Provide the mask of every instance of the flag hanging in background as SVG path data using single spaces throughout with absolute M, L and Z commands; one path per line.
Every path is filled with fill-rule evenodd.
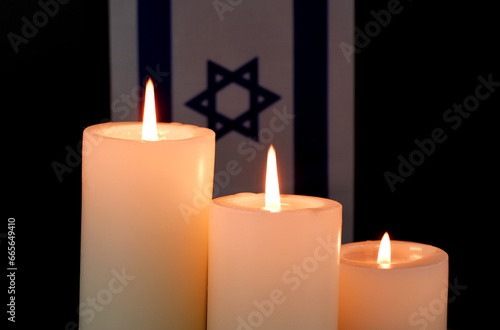
M 281 192 L 327 197 L 342 202 L 344 209 L 343 242 L 351 241 L 353 233 L 354 169 L 354 63 L 347 61 L 339 44 L 353 44 L 354 5 L 352 0 L 324 0 L 311 3 L 307 1 L 225 0 L 192 1 L 172 0 L 110 0 L 110 25 L 112 96 L 111 110 L 113 120 L 139 120 L 143 88 L 148 77 L 154 80 L 159 121 L 171 121 L 208 127 L 214 130 L 217 136 L 214 196 L 221 196 L 245 191 L 260 192 L 264 191 L 265 162 L 268 146 L 273 143 L 277 153 Z

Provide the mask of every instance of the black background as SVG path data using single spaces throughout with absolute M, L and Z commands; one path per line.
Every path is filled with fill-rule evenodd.
M 495 272 L 496 224 L 497 217 L 494 207 L 498 195 L 495 189 L 498 165 L 496 138 L 499 124 L 493 118 L 493 113 L 499 109 L 500 93 L 494 92 L 454 130 L 443 119 L 443 114 L 455 104 L 462 104 L 467 96 L 474 95 L 479 76 L 486 78 L 491 74 L 494 81 L 499 82 L 499 22 L 494 15 L 494 10 L 476 2 L 446 2 L 401 1 L 401 13 L 392 16 L 391 22 L 360 51 L 356 59 L 356 173 L 355 240 L 380 239 L 385 230 L 395 239 L 421 242 L 437 246 L 448 252 L 450 260 L 450 281 L 468 287 L 457 292 L 449 291 L 449 329 L 486 329 L 495 325 L 493 306 L 488 298 L 494 295 Z M 386 170 L 398 175 L 398 156 L 402 155 L 407 161 L 411 152 L 418 149 L 414 141 L 431 138 L 431 132 L 437 128 L 443 129 L 447 137 L 402 183 L 396 183 L 392 192 L 384 177 Z M 374 20 L 370 11 L 388 8 L 386 1 L 357 1 L 356 26 L 364 30 L 367 23 Z
M 455 131 L 443 119 L 444 112 L 474 93 L 480 76 L 499 82 L 499 21 L 492 4 L 406 0 L 400 2 L 401 13 L 391 15 L 391 22 L 372 35 L 367 45 L 358 38 L 359 52 L 356 56 L 356 183 L 355 240 L 379 239 L 386 230 L 395 239 L 423 242 L 437 246 L 448 252 L 450 257 L 450 279 L 464 287 L 449 305 L 449 329 L 492 329 L 496 323 L 497 269 L 496 232 L 498 216 L 494 209 L 497 199 L 497 149 L 494 138 L 499 127 L 492 114 L 499 109 L 500 91 L 493 92 Z M 8 32 L 20 34 L 24 16 L 30 20 L 40 8 L 36 1 L 5 0 L 0 3 L 1 43 L 2 111 L 3 183 L 2 221 L 0 233 L 5 233 L 9 216 L 16 218 L 16 328 L 72 329 L 78 320 L 81 172 L 78 150 L 83 128 L 109 117 L 109 64 L 107 3 L 72 0 L 58 7 L 58 11 L 16 54 L 7 37 Z M 386 170 L 397 174 L 400 155 L 405 158 L 417 148 L 413 140 L 430 138 L 434 128 L 442 128 L 447 136 L 413 173 L 391 191 L 384 177 Z M 358 0 L 356 6 L 356 27 L 363 32 L 375 20 L 371 11 L 386 9 L 389 2 Z M 54 161 L 70 167 L 60 183 L 52 167 Z M 7 238 L 0 235 L 2 255 L 6 257 Z M 8 285 L 5 279 L 0 290 L 5 291 Z M 8 317 L 3 311 L 2 322 Z
M 18 269 L 16 273 L 16 329 L 33 329 L 37 328 L 58 329 L 73 328 L 78 320 L 79 292 L 80 216 L 81 208 L 81 159 L 77 156 L 83 129 L 109 116 L 109 87 L 108 14 L 106 0 L 96 2 L 73 0 L 59 7 L 59 12 L 47 22 L 29 42 L 19 46 L 19 52 L 15 54 L 6 36 L 9 31 L 20 34 L 23 23 L 20 19 L 25 15 L 31 22 L 33 15 L 41 9 L 36 1 L 9 1 L 1 3 L 2 83 L 2 112 L 3 116 L 2 146 L 5 151 L 3 158 L 4 166 L 3 179 L 8 182 L 4 187 L 7 198 L 2 202 L 3 218 L 0 232 L 7 232 L 7 217 L 16 218 L 16 259 Z M 71 171 L 62 175 L 63 181 L 59 181 L 52 167 L 53 162 L 68 164 Z M 1 247 L 3 259 L 1 268 L 4 275 L 6 258 L 6 240 L 2 239 Z M 7 283 L 2 275 L 2 292 L 6 291 Z M 2 324 L 6 323 L 7 313 L 2 309 Z M 6 295 L 2 294 L 2 306 L 6 307 Z

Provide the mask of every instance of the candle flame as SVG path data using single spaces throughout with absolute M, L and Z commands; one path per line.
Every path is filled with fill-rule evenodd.
M 143 121 L 142 136 L 142 140 L 154 141 L 159 139 L 158 138 L 157 130 L 156 113 L 155 103 L 154 86 L 152 81 L 150 77 L 146 85 L 145 95 L 144 110 Z
M 273 212 L 277 212 L 281 210 L 281 205 L 280 198 L 278 177 L 277 170 L 277 165 L 276 154 L 274 149 L 272 145 L 271 145 L 268 152 L 267 163 L 266 175 L 265 194 L 265 208 L 263 209 Z
M 387 232 L 386 232 L 383 237 L 380 244 L 377 262 L 379 264 L 384 268 L 388 268 L 390 266 L 391 260 L 391 245 L 389 236 Z

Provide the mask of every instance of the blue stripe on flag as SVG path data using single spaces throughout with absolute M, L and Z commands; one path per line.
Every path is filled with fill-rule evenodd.
M 140 83 L 143 87 L 150 76 L 155 84 L 155 91 L 157 115 L 157 120 L 161 122 L 169 122 L 171 118 L 171 32 L 170 24 L 171 18 L 170 1 L 144 0 L 138 1 L 139 59 L 139 71 Z
M 294 0 L 294 63 L 295 131 L 294 135 L 295 141 L 295 193 L 300 194 L 324 197 L 328 197 L 328 129 L 327 66 L 327 47 L 328 11 L 327 0 L 317 1 L 313 4 L 306 0 Z

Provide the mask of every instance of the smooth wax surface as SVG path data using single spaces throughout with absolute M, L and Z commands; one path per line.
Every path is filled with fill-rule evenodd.
M 208 129 L 187 125 L 158 123 L 159 141 L 141 141 L 142 123 L 107 123 L 86 128 L 83 135 L 81 278 L 80 299 L 84 303 L 80 308 L 80 329 L 206 329 L 206 298 L 208 215 L 213 179 L 215 139 L 215 133 Z
M 337 329 L 338 295 L 338 281 L 339 263 L 338 256 L 340 244 L 342 206 L 335 201 L 314 197 L 290 195 L 281 195 L 282 210 L 276 213 L 264 210 L 264 194 L 242 193 L 213 199 L 210 216 L 209 243 L 208 330 L 238 329 Z
M 414 329 L 447 330 L 448 255 L 442 250 L 429 245 L 411 242 L 397 241 L 391 241 L 392 255 L 392 260 L 389 266 L 381 265 L 376 262 L 380 241 L 367 241 L 342 245 L 340 255 L 339 330 L 399 330 Z

